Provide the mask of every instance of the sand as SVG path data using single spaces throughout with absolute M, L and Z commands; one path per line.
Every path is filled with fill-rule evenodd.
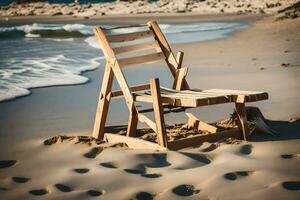
M 98 196 L 102 199 L 150 199 L 151 195 L 157 199 L 298 199 L 300 191 L 299 171 L 300 157 L 299 140 L 230 144 L 204 144 L 200 148 L 181 151 L 168 151 L 132 150 L 125 147 L 101 147 L 105 144 L 96 146 L 102 149 L 95 154 L 94 146 L 84 144 L 75 144 L 75 140 L 46 146 L 39 140 L 32 140 L 23 144 L 26 148 L 26 152 L 20 152 L 20 159 L 11 167 L 4 168 L 1 162 L 1 199 L 34 199 L 38 198 L 49 199 L 87 199 Z
M 199 1 L 189 0 L 161 0 L 154 2 L 150 2 L 146 0 L 135 0 L 133 1 L 117 1 L 109 3 L 80 4 L 76 3 L 64 4 L 50 4 L 47 2 L 39 2 L 23 4 L 19 4 L 13 3 L 7 6 L 0 7 L 0 16 L 7 18 L 17 16 L 69 16 L 79 18 L 89 18 L 109 15 L 124 14 L 134 14 L 157 13 L 196 13 L 209 14 L 213 13 L 254 14 L 266 14 L 264 13 L 272 14 L 287 7 L 292 4 L 298 2 L 295 0 L 268 0 L 267 2 L 263 1 L 243 0 L 218 1 L 212 0 Z
M 300 131 L 300 110 L 297 106 L 300 99 L 299 66 L 300 39 L 299 35 L 300 19 L 274 22 L 273 16 L 259 19 L 248 20 L 252 26 L 225 39 L 189 44 L 174 45 L 175 50 L 185 51 L 184 65 L 191 67 L 188 78 L 191 86 L 201 88 L 230 88 L 256 90 L 266 90 L 270 95 L 270 100 L 254 104 L 260 107 L 265 116 L 270 120 L 271 127 L 279 133 L 276 137 L 265 135 L 256 135 L 251 138 L 251 142 L 238 142 L 226 141 L 212 144 L 206 143 L 198 148 L 173 151 L 132 150 L 121 144 L 112 146 L 108 144 L 76 144 L 76 139 L 45 146 L 43 142 L 47 137 L 58 134 L 81 135 L 90 135 L 99 87 L 99 78 L 98 69 L 84 74 L 92 80 L 88 84 L 76 86 L 54 87 L 43 89 L 34 89 L 31 96 L 18 99 L 14 101 L 0 103 L 0 131 L 1 135 L 0 168 L 0 199 L 89 199 L 95 198 L 104 199 L 269 199 L 299 199 L 300 193 Z M 232 105 L 202 108 L 193 111 L 199 118 L 210 121 L 222 119 L 232 112 Z M 126 113 L 112 112 L 110 116 L 110 123 L 122 124 L 127 121 Z

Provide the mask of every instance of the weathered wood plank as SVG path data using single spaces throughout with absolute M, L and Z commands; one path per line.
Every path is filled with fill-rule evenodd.
M 164 59 L 164 54 L 160 52 L 158 53 L 156 53 L 145 55 L 133 57 L 128 58 L 118 59 L 118 62 L 121 67 L 134 65 L 146 63 L 152 62 Z
M 203 131 L 207 131 L 211 133 L 215 133 L 217 132 L 217 128 L 211 125 L 199 120 L 198 118 L 191 113 L 185 113 L 188 117 L 188 125 L 191 129 L 192 127 L 196 129 L 196 130 Z
M 139 91 L 146 90 L 150 89 L 150 84 L 141 84 L 143 85 L 138 85 L 130 87 L 129 88 L 130 92 L 134 92 Z M 122 96 L 123 95 L 123 91 L 122 90 L 118 90 L 116 91 L 112 91 L 112 97 Z
M 178 65 L 177 69 L 181 69 L 182 64 L 183 60 L 184 53 L 180 51 L 178 53 L 177 51 L 176 60 Z
M 138 115 L 137 110 L 136 110 L 134 105 L 132 106 L 132 110 L 129 114 L 129 117 L 127 131 L 127 136 L 136 136 L 136 132 L 138 121 Z
M 194 147 L 200 145 L 204 142 L 215 142 L 222 139 L 227 138 L 231 138 L 229 137 L 236 138 L 240 138 L 239 130 L 236 128 L 228 130 L 227 130 L 220 132 L 219 132 L 212 134 L 202 135 L 198 135 L 193 137 L 182 139 L 177 140 L 173 141 L 168 141 L 168 149 L 173 150 L 177 150 L 189 147 Z
M 175 79 L 173 85 L 173 89 L 177 90 L 181 90 L 183 88 L 183 84 L 188 71 L 188 68 L 184 67 L 185 68 L 181 68 L 176 71 L 176 74 Z
M 128 46 L 120 47 L 113 48 L 113 51 L 116 53 L 114 54 L 119 54 L 131 52 L 143 50 L 155 48 L 155 49 L 160 48 L 160 47 L 157 41 L 153 41 L 155 42 L 150 42 L 144 43 L 133 45 Z
M 113 75 L 111 63 L 107 62 L 105 69 L 100 93 L 97 108 L 96 113 L 93 130 L 93 137 L 99 139 L 103 139 L 104 133 L 105 124 L 108 112 L 110 100 L 111 97 L 110 92 L 112 87 L 113 79 Z
M 151 93 L 153 100 L 153 104 L 155 120 L 156 124 L 157 136 L 159 145 L 164 146 L 162 147 L 167 147 L 167 138 L 165 124 L 163 112 L 162 103 L 160 93 L 160 88 L 159 79 L 157 78 L 155 79 L 151 79 L 150 81 L 150 85 Z
M 247 122 L 247 117 L 245 107 L 245 96 L 243 95 L 239 95 L 235 104 L 237 116 L 237 124 L 239 128 L 241 135 L 245 141 L 247 141 L 249 140 L 249 136 L 250 132 Z
M 166 103 L 170 105 L 185 107 L 196 107 L 210 105 L 225 103 L 226 103 L 229 101 L 225 98 L 227 97 L 215 97 L 207 98 L 209 97 L 193 98 L 189 98 L 177 96 L 170 95 L 166 95 L 162 94 L 161 97 L 161 99 L 162 103 Z M 134 94 L 133 97 L 135 101 L 143 102 L 147 102 L 151 103 L 153 101 L 150 95 L 144 94 L 146 95 L 138 94 Z
M 124 34 L 114 35 L 108 35 L 107 38 L 109 42 L 114 43 L 130 41 L 141 39 L 147 38 L 150 37 L 154 37 L 154 35 L 152 31 L 150 30 L 145 31 L 137 32 Z

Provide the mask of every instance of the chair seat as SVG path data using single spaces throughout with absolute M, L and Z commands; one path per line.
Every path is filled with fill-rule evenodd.
M 238 95 L 245 95 L 245 102 L 252 102 L 257 101 L 264 100 L 268 99 L 268 95 L 266 92 L 254 91 L 233 90 L 219 89 L 215 89 L 201 90 L 197 89 L 185 90 L 175 90 L 163 87 L 160 88 L 162 103 L 168 104 L 176 106 L 191 107 L 197 107 L 201 106 L 219 104 L 233 102 L 237 100 Z M 134 99 L 135 101 L 146 102 L 152 102 L 152 99 L 150 90 L 145 90 L 147 91 L 133 93 Z

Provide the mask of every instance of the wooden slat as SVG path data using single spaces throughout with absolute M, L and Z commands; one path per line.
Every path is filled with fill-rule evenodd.
M 128 125 L 127 132 L 126 136 L 136 136 L 136 132 L 138 121 L 138 114 L 136 109 L 135 108 L 134 103 L 132 106 L 131 112 L 129 114 Z
M 245 96 L 245 102 L 253 102 L 257 101 L 266 100 L 268 99 L 268 93 L 261 93 L 259 94 L 252 94 Z M 232 102 L 235 102 L 238 96 L 239 95 L 232 95 Z
M 202 92 L 216 93 L 220 94 L 224 94 L 239 95 L 245 95 L 258 94 L 263 93 L 265 92 L 257 91 L 252 91 L 238 90 L 222 89 L 209 89 L 207 90 L 203 90 Z
M 153 48 L 158 49 L 156 48 L 160 48 L 160 47 L 157 41 L 153 41 L 155 42 L 150 42 L 144 43 L 133 45 L 128 46 L 120 47 L 113 48 L 113 50 L 115 53 L 116 54 L 120 54 L 130 52 L 136 51 L 149 49 Z
M 238 90 L 220 89 L 211 89 L 207 90 L 202 90 L 203 93 L 214 94 L 219 94 L 230 95 L 231 97 L 231 102 L 235 102 L 239 94 L 240 95 L 245 95 L 245 102 L 249 102 L 265 100 L 268 99 L 268 93 L 264 92 L 256 91 L 250 91 Z
M 118 62 L 121 67 L 135 65 L 145 63 L 156 61 L 163 59 L 164 59 L 164 54 L 160 52 L 161 53 L 156 53 L 140 56 L 133 57 L 121 59 L 118 60 Z
M 158 140 L 158 144 L 164 147 L 167 147 L 167 138 L 165 124 L 163 110 L 161 98 L 160 93 L 160 88 L 159 79 L 157 78 L 150 80 L 151 94 L 153 100 L 154 116 L 155 116 L 156 130 Z
M 141 84 L 143 85 L 138 85 L 130 87 L 129 89 L 132 93 L 133 92 L 139 91 L 146 90 L 150 89 L 150 84 Z M 121 90 L 116 90 L 118 91 L 113 91 L 112 93 L 112 97 L 122 96 L 123 95 L 123 91 Z
M 217 128 L 211 125 L 199 120 L 198 118 L 191 113 L 185 113 L 188 117 L 188 127 L 191 128 L 195 128 L 196 130 L 203 131 L 207 131 L 211 133 L 215 133 L 217 132 Z
M 140 102 L 144 102 L 151 103 L 153 102 L 152 96 L 151 98 L 151 95 L 140 95 L 135 94 L 133 95 L 134 101 Z M 162 103 L 166 103 L 172 105 L 174 103 L 174 99 L 170 98 L 161 98 Z
M 180 96 L 185 97 L 183 96 L 187 96 L 194 97 L 192 96 L 203 97 L 214 97 L 212 96 L 218 97 L 223 96 L 227 98 L 228 102 L 236 102 L 237 97 L 239 93 L 245 95 L 245 102 L 250 102 L 264 100 L 268 99 L 268 93 L 264 92 L 258 92 L 238 90 L 227 90 L 215 89 L 207 90 L 193 89 L 191 90 L 184 90 L 180 91 Z M 179 93 L 178 92 L 178 91 L 167 88 L 162 88 L 162 96 L 165 92 L 164 91 L 175 94 Z
M 137 32 L 124 34 L 114 35 L 108 35 L 107 37 L 108 41 L 112 43 L 123 42 L 136 40 L 150 37 L 154 37 L 154 35 L 152 31 L 150 30 L 145 31 Z
M 164 114 L 170 113 L 174 113 L 183 112 L 185 111 L 185 108 L 181 107 L 173 107 L 173 105 L 171 109 L 170 106 L 171 105 L 163 105 L 163 108 L 169 108 L 166 110 L 164 110 Z M 140 110 L 137 112 L 141 113 L 145 113 L 152 112 L 155 110 L 153 108 L 150 108 L 146 109 Z
M 108 28 L 103 28 L 103 31 L 108 32 L 113 31 L 111 30 L 123 29 L 127 29 L 139 27 L 143 27 L 147 28 L 147 24 L 132 24 L 134 25 L 129 25 L 119 26 Z
M 162 103 L 168 103 L 166 104 L 182 107 L 196 107 L 209 105 L 220 104 L 230 102 L 224 97 L 211 97 L 213 98 L 203 97 L 198 99 L 184 98 L 179 97 L 175 98 L 171 96 L 168 96 L 162 95 L 161 99 Z M 134 100 L 136 101 L 143 102 L 147 102 L 151 103 L 152 101 L 151 95 L 144 95 L 134 94 Z
M 156 125 L 153 121 L 143 114 L 139 113 L 138 116 L 139 121 L 146 123 L 154 132 L 157 132 Z
M 176 71 L 176 74 L 173 86 L 173 89 L 177 90 L 181 90 L 183 87 L 183 83 L 188 71 L 188 68 L 184 67 L 185 68 L 181 68 Z
M 219 97 L 226 96 L 225 94 L 209 93 L 204 92 L 200 91 L 184 90 L 176 90 L 163 87 L 161 88 L 161 92 L 162 94 L 171 95 L 178 95 L 184 97 L 194 98 L 199 97 Z
M 106 65 L 103 78 L 101 90 L 99 96 L 99 98 L 96 113 L 93 130 L 93 137 L 99 139 L 103 139 L 104 133 L 105 124 L 108 112 L 110 100 L 111 98 L 110 92 L 112 87 L 113 80 L 112 63 L 108 62 L 107 61 Z
M 231 138 L 229 137 L 236 138 L 240 138 L 238 127 L 233 129 L 227 130 L 220 132 L 219 132 L 212 134 L 202 135 L 198 135 L 193 137 L 182 139 L 177 140 L 173 141 L 168 141 L 168 149 L 173 150 L 177 150 L 189 147 L 197 146 L 203 143 L 204 142 L 215 142 L 222 139 L 227 138 Z
M 128 137 L 120 135 L 109 133 L 105 133 L 104 137 L 105 141 L 106 141 L 110 143 L 123 143 L 127 144 L 128 147 L 134 149 L 141 149 L 158 150 L 165 150 L 167 149 L 155 143 L 143 140 L 138 138 Z
M 161 95 L 164 97 L 181 98 L 193 99 L 204 98 L 216 98 L 220 97 L 224 98 L 228 96 L 225 95 L 214 94 L 198 92 L 194 92 L 186 90 L 180 90 L 182 91 L 169 89 L 167 88 L 161 87 Z
M 177 51 L 176 60 L 178 64 L 178 65 L 177 69 L 181 69 L 182 64 L 183 60 L 184 53 L 180 51 L 178 53 Z
M 243 95 L 239 95 L 237 98 L 237 102 L 235 103 L 237 118 L 237 124 L 239 128 L 241 135 L 245 141 L 247 141 L 249 140 L 249 136 L 250 132 L 247 122 L 247 117 L 245 107 L 245 96 Z

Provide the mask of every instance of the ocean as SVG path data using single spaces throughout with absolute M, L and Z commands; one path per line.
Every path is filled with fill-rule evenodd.
M 102 74 L 105 62 L 101 47 L 93 34 L 93 29 L 96 25 L 74 24 L 54 24 L 34 23 L 15 26 L 0 26 L 0 101 L 12 100 L 21 96 L 30 95 L 32 88 L 65 85 L 83 84 L 89 81 L 82 73 L 89 70 L 93 70 L 100 68 Z M 194 42 L 217 39 L 225 37 L 235 31 L 248 27 L 246 23 L 229 22 L 231 23 L 202 22 L 203 23 L 167 24 L 160 24 L 162 30 L 171 44 Z M 119 29 L 118 33 L 126 32 L 126 29 Z M 108 25 L 101 25 L 106 28 L 113 27 Z M 135 76 L 133 74 L 128 76 Z

